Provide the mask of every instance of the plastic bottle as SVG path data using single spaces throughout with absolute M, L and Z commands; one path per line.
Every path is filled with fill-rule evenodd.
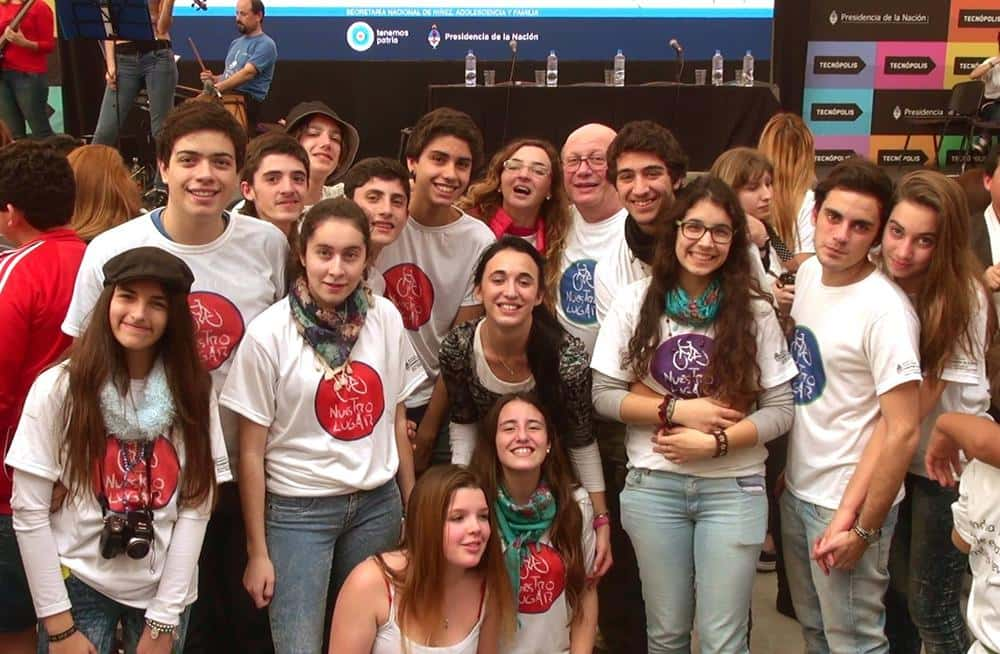
M 613 71 L 613 85 L 616 87 L 625 87 L 625 65 L 626 61 L 621 49 L 618 49 L 614 58 Z
M 556 87 L 558 84 L 558 59 L 554 50 L 551 49 L 546 61 L 546 87 Z
M 712 58 L 712 85 L 717 86 L 721 86 L 723 83 L 723 72 L 724 60 L 720 50 L 717 49 Z
M 747 50 L 743 59 L 742 72 L 742 84 L 745 86 L 754 86 L 754 58 L 750 50 Z
M 475 55 L 470 48 L 465 58 L 465 87 L 475 87 L 477 84 L 477 60 Z

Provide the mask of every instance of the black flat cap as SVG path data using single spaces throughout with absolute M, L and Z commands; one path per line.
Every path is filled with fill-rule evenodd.
M 138 279 L 147 279 L 157 281 L 170 290 L 188 293 L 194 280 L 193 273 L 184 261 L 172 254 L 160 248 L 147 246 L 131 249 L 114 256 L 104 264 L 103 269 L 105 286 Z

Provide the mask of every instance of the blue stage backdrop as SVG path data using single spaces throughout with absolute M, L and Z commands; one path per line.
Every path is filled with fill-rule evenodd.
M 266 0 L 265 29 L 278 43 L 280 60 L 403 61 L 460 61 L 471 48 L 480 60 L 503 60 L 510 56 L 509 41 L 518 40 L 518 59 L 543 60 L 552 49 L 564 60 L 610 61 L 621 48 L 627 59 L 644 60 L 673 59 L 668 41 L 674 37 L 683 44 L 688 61 L 708 60 L 718 48 L 729 62 L 743 57 L 748 48 L 760 62 L 771 59 L 771 35 L 774 0 L 633 0 L 513 0 L 501 6 L 494 0 L 466 0 L 461 7 L 440 7 L 440 1 L 405 0 L 395 3 L 357 1 L 349 4 L 335 0 Z M 177 6 L 174 32 L 193 37 L 204 59 L 222 60 L 230 38 L 236 36 L 233 16 L 235 0 L 208 0 L 208 10 Z M 174 50 L 184 58 L 193 56 L 185 39 L 178 39 Z

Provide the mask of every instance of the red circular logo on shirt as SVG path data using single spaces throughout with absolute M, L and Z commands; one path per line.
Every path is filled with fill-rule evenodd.
M 244 323 L 241 313 L 231 301 L 223 296 L 212 292 L 200 291 L 189 293 L 188 302 L 196 330 L 196 340 L 199 356 L 207 370 L 211 371 L 217 369 L 228 359 L 244 335 Z
M 408 330 L 415 331 L 429 320 L 434 301 L 434 288 L 429 278 L 419 267 L 413 264 L 406 263 L 393 266 L 382 274 L 385 280 L 385 296 L 392 301 L 402 316 L 404 325 Z
M 561 557 L 555 549 L 545 543 L 533 543 L 528 545 L 529 553 L 522 562 L 520 575 L 519 612 L 529 614 L 541 614 L 547 612 L 563 592 L 565 585 L 565 566 Z
M 152 450 L 149 454 L 149 472 L 146 467 L 148 441 L 122 441 L 113 437 L 107 438 L 104 458 L 97 463 L 96 492 L 105 496 L 110 510 L 118 512 L 141 508 L 160 509 L 169 503 L 178 485 L 180 462 L 175 448 L 168 439 L 160 436 L 152 443 Z
M 351 441 L 360 439 L 370 435 L 384 413 L 384 398 L 382 381 L 376 371 L 365 363 L 350 362 L 351 374 L 339 375 L 333 380 L 322 379 L 318 384 L 315 400 L 315 408 L 318 421 L 329 434 L 338 440 Z

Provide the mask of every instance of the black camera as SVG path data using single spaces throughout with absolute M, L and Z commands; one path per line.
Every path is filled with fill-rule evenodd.
M 796 277 L 795 273 L 791 272 L 784 272 L 779 277 L 779 286 L 794 285 L 795 283 Z
M 107 511 L 104 517 L 104 525 L 100 538 L 100 552 L 103 558 L 112 559 L 124 553 L 131 559 L 144 559 L 149 553 L 154 536 L 152 515 L 149 510 L 137 510 L 124 513 Z

